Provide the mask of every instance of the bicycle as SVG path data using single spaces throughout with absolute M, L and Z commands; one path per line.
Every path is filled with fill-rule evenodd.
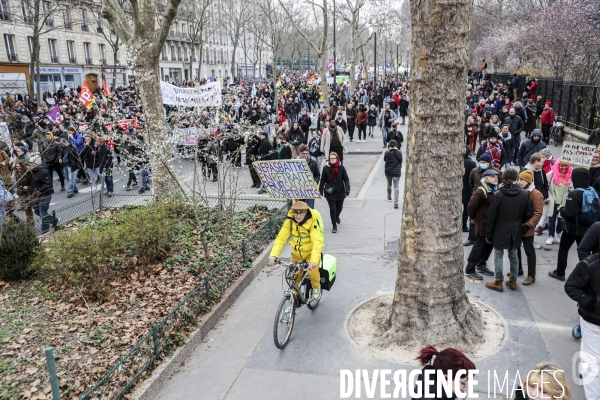
M 558 116 L 557 116 L 555 121 L 550 131 L 550 141 L 552 141 L 556 146 L 560 146 L 562 143 L 564 139 L 564 125 L 562 122 L 562 117 Z
M 273 333 L 275 346 L 279 349 L 283 349 L 289 341 L 294 325 L 296 310 L 304 304 L 311 310 L 315 310 L 318 306 L 320 302 L 322 294 L 318 299 L 313 299 L 312 285 L 307 273 L 308 269 L 308 263 L 304 262 L 296 263 L 286 263 L 276 258 L 277 267 L 282 266 L 286 268 L 283 276 L 288 286 L 280 303 L 274 320 Z M 299 287 L 295 282 L 295 278 L 297 273 L 303 273 Z

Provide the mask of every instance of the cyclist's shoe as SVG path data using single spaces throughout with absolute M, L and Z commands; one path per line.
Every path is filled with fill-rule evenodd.
M 321 296 L 321 290 L 319 289 L 313 289 L 313 300 L 319 300 Z

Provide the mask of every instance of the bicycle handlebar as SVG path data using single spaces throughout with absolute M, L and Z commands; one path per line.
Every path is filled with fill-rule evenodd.
M 306 271 L 308 268 L 308 263 L 305 262 L 289 263 L 283 261 L 276 257 L 275 262 L 277 266 L 282 265 L 287 268 L 291 266 L 296 266 L 300 270 Z

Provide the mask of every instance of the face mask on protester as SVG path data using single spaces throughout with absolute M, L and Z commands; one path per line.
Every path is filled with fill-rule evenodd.
M 486 163 L 480 163 L 479 165 L 482 170 L 484 170 L 488 168 L 488 164 Z

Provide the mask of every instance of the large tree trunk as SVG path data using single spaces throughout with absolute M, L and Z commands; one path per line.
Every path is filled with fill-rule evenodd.
M 140 41 L 137 51 L 138 56 L 135 63 L 136 76 L 143 106 L 147 137 L 145 139 L 147 144 L 146 149 L 149 157 L 154 187 L 157 192 L 163 192 L 173 188 L 174 183 L 171 176 L 173 169 L 170 144 L 165 121 L 162 99 L 162 92 L 158 75 L 159 65 L 158 57 L 153 57 L 149 54 L 145 56 L 142 49 L 146 48 L 144 41 Z
M 387 342 L 431 344 L 441 347 L 471 348 L 482 340 L 481 333 L 482 322 L 480 313 L 470 302 L 466 293 L 462 270 L 464 258 L 463 254 L 461 220 L 461 183 L 464 172 L 463 157 L 465 149 L 463 138 L 464 85 L 467 71 L 469 34 L 473 2 L 465 0 L 442 2 L 410 0 L 412 25 L 411 116 L 409 124 L 403 210 L 398 272 L 393 303 L 382 340 Z
M 321 61 L 320 64 L 320 69 L 321 85 L 323 97 L 323 103 L 329 108 L 330 104 L 329 103 L 329 97 L 327 79 L 327 72 L 326 65 L 324 57 L 326 56 L 322 55 L 318 55 L 318 59 Z M 335 77 L 334 75 L 334 79 L 336 79 Z
M 112 90 L 114 91 L 117 87 L 117 77 L 118 57 L 118 49 L 117 47 L 113 47 L 113 64 L 112 85 Z M 126 82 L 124 82 L 124 85 L 126 85 Z

